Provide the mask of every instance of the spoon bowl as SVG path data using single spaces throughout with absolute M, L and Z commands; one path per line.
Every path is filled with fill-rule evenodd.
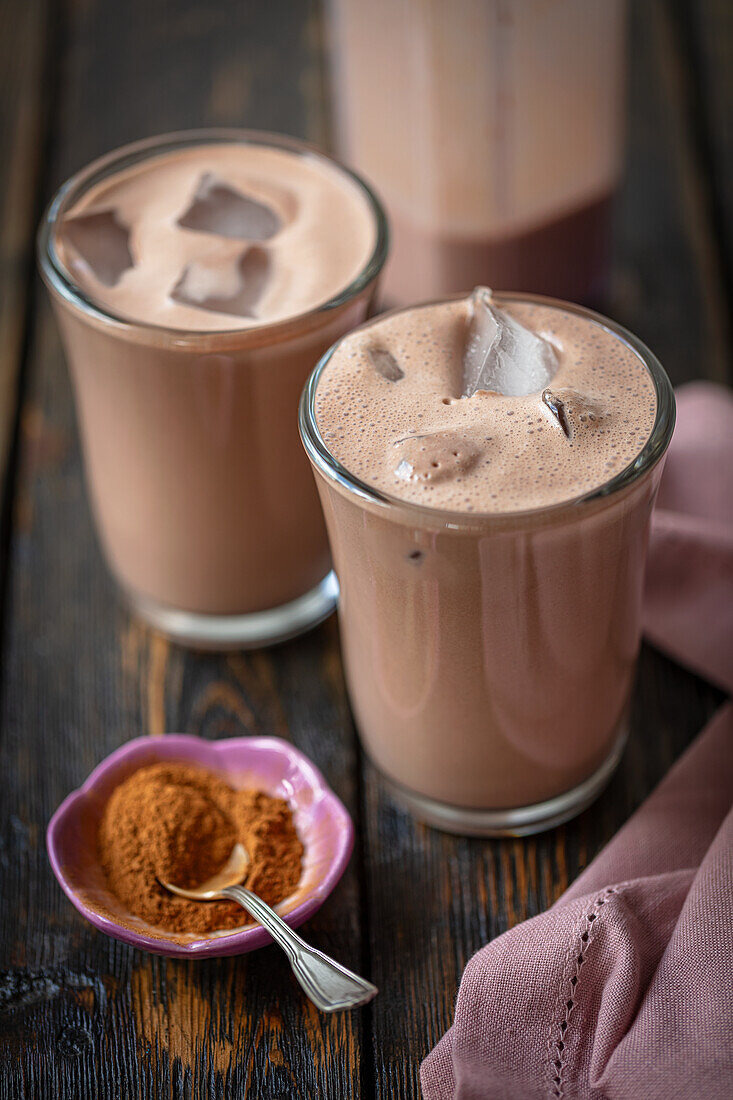
M 269 932 L 273 939 L 288 955 L 294 975 L 308 997 L 321 1011 L 328 1012 L 353 1008 L 367 1003 L 379 992 L 374 985 L 309 945 L 279 917 L 277 913 L 253 892 L 241 885 L 249 863 L 248 852 L 237 842 L 224 866 L 214 875 L 195 888 L 184 888 L 160 879 L 160 884 L 171 893 L 189 900 L 204 902 L 225 899 L 236 901 Z
M 170 892 L 183 898 L 195 901 L 209 901 L 218 899 L 225 888 L 241 883 L 247 872 L 249 864 L 249 856 L 242 844 L 236 842 L 227 861 L 217 873 L 195 888 L 184 888 L 161 879 L 157 879 L 163 887 Z

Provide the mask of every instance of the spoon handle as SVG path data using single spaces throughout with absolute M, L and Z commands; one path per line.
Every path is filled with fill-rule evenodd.
M 369 1002 L 378 992 L 375 986 L 304 942 L 281 918 L 274 910 L 248 889 L 239 884 L 221 889 L 221 895 L 236 901 L 266 929 L 288 956 L 296 978 L 307 995 L 320 1010 L 328 1012 L 355 1007 Z

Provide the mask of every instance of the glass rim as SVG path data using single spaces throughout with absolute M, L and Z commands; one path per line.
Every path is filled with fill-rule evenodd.
M 37 259 L 41 274 L 48 287 L 62 299 L 97 321 L 130 331 L 170 336 L 179 344 L 205 343 L 216 337 L 256 337 L 287 330 L 290 326 L 342 306 L 355 298 L 377 278 L 386 261 L 389 245 L 388 221 L 380 200 L 369 184 L 357 173 L 314 145 L 295 137 L 255 129 L 212 127 L 168 132 L 125 144 L 95 159 L 67 179 L 57 190 L 45 210 L 37 233 Z M 112 175 L 158 153 L 207 144 L 235 144 L 256 145 L 279 149 L 323 161 L 348 177 L 365 198 L 375 220 L 375 239 L 373 248 L 366 262 L 352 280 L 327 300 L 299 313 L 259 325 L 206 329 L 181 329 L 126 317 L 106 308 L 80 286 L 62 262 L 55 246 L 55 230 L 60 214 L 91 187 Z
M 657 406 L 655 420 L 648 439 L 640 451 L 624 469 L 602 484 L 575 497 L 546 505 L 510 511 L 467 512 L 417 504 L 371 486 L 349 471 L 328 449 L 318 427 L 315 411 L 315 401 L 318 382 L 336 349 L 354 330 L 338 340 L 322 357 L 311 373 L 302 392 L 299 407 L 299 430 L 305 450 L 313 466 L 329 479 L 363 500 L 387 508 L 396 508 L 446 527 L 459 528 L 556 515 L 584 504 L 610 496 L 626 488 L 655 466 L 666 452 L 674 430 L 676 407 L 672 385 L 659 360 L 643 342 L 619 324 L 588 308 L 542 295 L 516 292 L 492 292 L 492 297 L 499 303 L 527 303 L 559 309 L 587 319 L 621 340 L 639 356 L 650 374 L 655 390 Z M 466 294 L 453 294 L 437 300 L 391 310 L 366 323 L 365 328 L 391 316 L 414 310 L 464 299 Z

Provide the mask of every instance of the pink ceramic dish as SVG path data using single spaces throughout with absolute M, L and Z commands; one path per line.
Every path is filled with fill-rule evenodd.
M 278 738 L 249 737 L 210 741 L 186 734 L 132 739 L 107 757 L 91 774 L 81 788 L 71 793 L 53 815 L 47 830 L 47 847 L 52 868 L 65 894 L 81 914 L 99 930 L 134 947 L 169 956 L 196 957 L 230 956 L 247 952 L 272 942 L 269 933 L 254 923 L 240 929 L 208 935 L 166 933 L 129 914 L 109 891 L 97 858 L 96 841 L 98 824 L 110 792 L 139 767 L 163 761 L 176 761 L 200 766 L 220 774 L 232 787 L 254 787 L 289 801 L 296 827 L 305 849 L 303 875 L 296 891 L 276 908 L 290 926 L 298 927 L 318 910 L 343 874 L 353 848 L 353 824 L 346 809 L 311 762 L 296 747 Z M 251 918 L 242 911 L 243 925 Z

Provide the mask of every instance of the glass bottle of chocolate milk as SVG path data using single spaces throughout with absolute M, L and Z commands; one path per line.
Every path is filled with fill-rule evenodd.
M 597 300 L 606 277 L 611 200 L 621 173 L 625 0 L 372 0 L 330 0 L 334 114 L 339 154 L 373 182 L 385 200 L 394 236 L 383 289 L 387 306 L 427 300 L 483 283 L 499 288 L 543 293 L 575 301 Z
M 297 432 L 297 402 L 306 377 L 326 348 L 367 316 L 386 251 L 386 228 L 379 204 L 366 185 L 335 162 L 296 140 L 253 132 L 208 130 L 154 138 L 117 150 L 86 168 L 62 187 L 50 207 L 39 236 L 40 267 L 51 294 L 73 382 L 88 485 L 99 536 L 111 570 L 134 609 L 153 626 L 180 641 L 203 647 L 257 646 L 293 636 L 327 616 L 337 597 L 321 510 Z
M 642 585 L 651 511 L 674 421 L 674 399 L 668 379 L 652 353 L 617 325 L 579 307 L 534 296 L 498 295 L 479 287 L 470 295 L 388 313 L 348 334 L 326 355 L 312 376 L 301 402 L 301 434 L 318 483 L 340 588 L 339 616 L 346 678 L 356 722 L 366 751 L 399 796 L 422 820 L 459 833 L 520 835 L 555 825 L 580 811 L 600 792 L 618 762 L 627 736 L 628 706 L 639 645 Z

